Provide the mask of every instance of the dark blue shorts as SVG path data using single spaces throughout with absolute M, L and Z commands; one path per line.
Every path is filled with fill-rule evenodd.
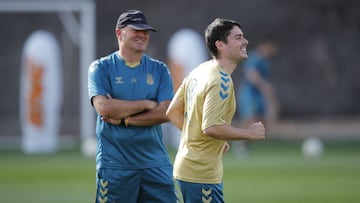
M 175 180 L 175 185 L 177 196 L 179 200 L 179 203 L 208 203 L 206 202 L 213 203 L 224 203 L 223 190 L 223 184 L 207 184 L 195 183 L 187 182 L 179 180 Z
M 168 203 L 176 203 L 176 198 L 174 186 L 174 182 L 172 176 L 172 166 L 168 167 L 139 169 L 114 169 L 102 168 L 97 170 L 97 179 L 96 203 Z

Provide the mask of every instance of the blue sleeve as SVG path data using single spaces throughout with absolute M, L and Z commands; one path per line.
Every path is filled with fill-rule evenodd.
M 88 89 L 89 99 L 92 105 L 92 99 L 93 97 L 98 95 L 102 95 L 106 96 L 110 89 L 109 79 L 108 81 L 107 76 L 105 72 L 104 65 L 102 64 L 98 61 L 94 61 L 90 66 L 89 68 L 88 75 Z
M 167 100 L 171 100 L 173 97 L 174 96 L 172 79 L 168 68 L 165 64 L 161 64 L 160 77 L 160 82 L 158 90 L 158 102 L 166 101 Z

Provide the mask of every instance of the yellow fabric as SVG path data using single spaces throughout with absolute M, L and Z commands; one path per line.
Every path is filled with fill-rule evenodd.
M 129 67 L 133 68 L 138 66 L 140 63 L 141 62 L 135 62 L 133 63 L 127 62 L 124 63 Z
M 215 139 L 203 134 L 203 130 L 211 126 L 217 125 L 221 125 L 226 123 L 230 124 L 235 112 L 236 107 L 233 83 L 231 75 L 225 72 L 223 68 L 219 66 L 212 61 L 207 61 L 199 66 L 188 75 L 185 79 L 176 93 L 175 98 L 184 101 L 185 106 L 184 119 L 184 124 L 181 136 L 181 140 L 174 164 L 174 178 L 184 181 L 200 183 L 213 184 L 221 183 L 223 173 L 222 158 L 225 141 Z

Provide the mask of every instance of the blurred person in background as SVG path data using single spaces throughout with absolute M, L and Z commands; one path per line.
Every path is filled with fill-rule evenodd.
M 190 28 L 185 27 L 178 30 L 172 35 L 168 43 L 167 53 L 168 57 L 168 64 L 173 81 L 174 91 L 176 91 L 185 77 L 187 75 L 198 65 L 202 62 L 208 59 L 208 55 L 206 49 L 205 42 L 202 36 L 196 31 Z M 165 144 L 171 147 L 172 150 L 177 150 L 180 140 L 181 131 L 175 127 L 172 123 L 169 122 L 162 124 Z
M 278 107 L 275 92 L 272 84 L 270 80 L 270 58 L 274 56 L 278 51 L 278 44 L 275 38 L 269 35 L 264 37 L 257 45 L 255 49 L 249 53 L 248 59 L 243 64 L 243 74 L 242 81 L 238 89 L 237 98 L 238 115 L 240 116 L 240 127 L 245 127 L 256 121 L 262 121 L 268 130 L 270 125 L 274 123 L 277 117 Z M 242 142 L 233 142 L 233 149 L 237 155 L 243 156 L 248 154 L 248 150 L 244 141 Z
M 223 153 L 229 149 L 228 140 L 261 140 L 265 139 L 265 128 L 261 122 L 254 123 L 247 128 L 239 128 L 231 126 L 231 122 L 236 110 L 236 103 L 234 89 L 231 75 L 240 62 L 247 58 L 247 53 L 246 49 L 248 42 L 244 36 L 240 24 L 232 20 L 216 18 L 208 27 L 205 32 L 206 45 L 212 56 L 212 60 L 206 61 L 195 68 L 183 81 L 176 93 L 166 113 L 171 121 L 178 129 L 182 129 L 181 139 L 174 163 L 174 175 L 177 193 L 180 202 L 188 203 L 209 202 L 213 202 L 220 203 L 224 202 L 222 176 L 223 178 L 223 168 L 222 161 Z
M 96 171 L 97 183 L 96 202 L 117 202 L 140 203 L 150 202 L 167 203 L 176 203 L 176 198 L 172 174 L 172 165 L 165 146 L 162 141 L 162 132 L 160 124 L 169 121 L 165 114 L 167 108 L 173 96 L 173 89 L 171 77 L 167 67 L 164 63 L 148 56 L 144 53 L 148 45 L 151 31 L 156 31 L 152 26 L 148 25 L 146 17 L 140 10 L 130 10 L 121 14 L 117 21 L 115 32 L 117 38 L 119 49 L 107 56 L 93 62 L 89 69 L 89 98 L 98 115 L 96 127 L 97 141 Z

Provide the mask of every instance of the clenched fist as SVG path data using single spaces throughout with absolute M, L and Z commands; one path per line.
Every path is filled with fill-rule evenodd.
M 262 122 L 255 122 L 257 123 L 253 123 L 249 128 L 251 132 L 253 135 L 253 139 L 256 140 L 264 140 L 265 138 L 265 128 Z

